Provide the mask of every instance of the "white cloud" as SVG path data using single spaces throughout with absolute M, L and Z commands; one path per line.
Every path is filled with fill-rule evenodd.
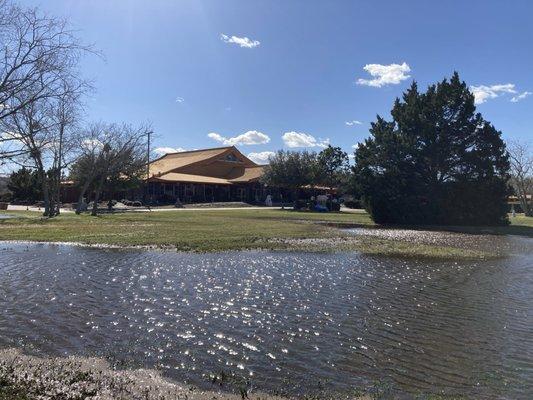
M 474 86 L 470 86 L 470 90 L 471 90 L 475 97 L 475 104 L 484 104 L 487 100 L 496 98 L 505 93 L 510 93 L 512 94 L 517 93 L 514 84 L 509 83 L 507 84 L 501 84 L 486 86 L 487 85 Z
M 223 144 L 227 146 L 244 145 L 250 145 L 265 144 L 270 142 L 270 137 L 262 132 L 251 130 L 237 136 L 228 138 L 221 135 L 213 132 L 206 135 L 210 138 Z
M 260 45 L 260 42 L 256 40 L 252 40 L 247 37 L 227 36 L 229 35 L 221 34 L 220 37 L 223 42 L 231 44 L 235 44 L 243 48 L 254 48 Z
M 377 64 L 367 64 L 363 69 L 369 73 L 374 79 L 366 79 L 360 78 L 355 82 L 360 85 L 364 85 L 374 87 L 380 87 L 391 84 L 398 84 L 410 77 L 408 74 L 411 70 L 407 63 L 403 62 L 402 64 L 391 64 L 387 65 Z
M 182 103 L 186 100 L 182 97 L 177 97 L 175 101 L 177 103 Z
M 213 132 L 210 133 L 209 132 L 207 136 L 212 139 L 219 142 L 224 143 L 228 141 L 228 139 L 217 133 Z
M 513 97 L 510 101 L 515 103 L 520 101 L 524 99 L 532 94 L 533 94 L 533 93 L 528 91 L 525 91 Z
M 317 139 L 311 135 L 304 133 L 297 132 L 291 131 L 283 134 L 282 138 L 286 146 L 290 148 L 309 147 L 326 147 L 329 143 L 329 139 Z
M 352 149 L 357 150 L 361 145 L 361 143 L 357 142 L 359 143 L 355 143 L 357 144 L 352 145 Z
M 186 149 L 180 147 L 176 148 L 170 147 L 158 147 L 153 150 L 158 156 L 161 156 L 170 153 L 174 153 L 186 151 Z
M 269 160 L 269 158 L 275 155 L 275 153 L 271 151 L 264 151 L 262 152 L 253 152 L 248 154 L 248 158 L 258 164 L 268 164 Z
M 364 124 L 360 121 L 356 120 L 351 120 L 353 121 L 347 121 L 346 120 L 345 125 L 350 126 L 360 125 Z

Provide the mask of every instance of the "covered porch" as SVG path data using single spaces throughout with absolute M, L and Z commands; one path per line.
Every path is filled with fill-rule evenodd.
M 268 194 L 266 189 L 259 183 L 243 184 L 216 184 L 202 183 L 180 182 L 159 182 L 149 181 L 147 189 L 147 196 L 149 201 L 153 203 L 166 204 L 175 204 L 178 200 L 183 204 L 192 203 L 229 202 L 237 202 L 260 203 L 264 202 Z

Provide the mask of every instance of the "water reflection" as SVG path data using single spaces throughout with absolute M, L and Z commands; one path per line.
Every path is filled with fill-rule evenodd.
M 0 346 L 31 346 L 35 351 L 55 355 L 72 354 L 109 356 L 128 365 L 160 368 L 170 377 L 209 388 L 208 373 L 226 370 L 251 378 L 255 385 L 265 390 L 275 390 L 282 386 L 297 393 L 317 391 L 321 385 L 341 391 L 356 387 L 367 387 L 377 380 L 390 381 L 397 390 L 407 393 L 433 391 L 493 398 L 526 398 L 533 388 L 533 270 L 528 251 L 506 259 L 481 262 L 423 262 L 373 258 L 352 254 L 296 254 L 249 252 L 199 255 L 158 252 L 103 250 L 51 245 L 3 244 L 0 254 Z M 531 243 L 521 239 L 521 245 L 532 249 Z

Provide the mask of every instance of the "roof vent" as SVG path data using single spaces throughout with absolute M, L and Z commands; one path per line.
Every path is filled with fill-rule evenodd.
M 220 160 L 224 161 L 229 162 L 240 162 L 240 160 L 232 153 L 230 153 L 226 155 Z

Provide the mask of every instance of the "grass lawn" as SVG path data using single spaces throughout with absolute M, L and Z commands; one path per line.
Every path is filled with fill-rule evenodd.
M 254 248 L 271 248 L 266 241 L 272 238 L 305 238 L 322 237 L 334 229 L 320 223 L 352 223 L 366 225 L 373 224 L 367 214 L 334 213 L 330 214 L 304 213 L 276 210 L 243 210 L 141 212 L 108 214 L 98 216 L 67 214 L 51 219 L 44 219 L 36 212 L 8 212 L 20 218 L 0 220 L 0 240 L 70 241 L 92 244 L 102 244 L 132 246 L 140 245 L 169 246 L 185 250 L 209 251 Z
M 123 246 L 148 246 L 167 247 L 188 251 L 215 251 L 249 249 L 294 249 L 318 251 L 345 250 L 355 250 L 371 254 L 457 258 L 476 258 L 486 256 L 477 252 L 445 246 L 414 244 L 403 241 L 361 237 L 351 238 L 333 226 L 347 227 L 356 225 L 370 227 L 374 224 L 367 213 L 317 213 L 276 210 L 242 210 L 144 212 L 107 214 L 96 217 L 85 215 L 65 214 L 52 219 L 44 219 L 36 212 L 7 212 L 17 217 L 0 220 L 0 240 L 19 240 L 65 242 L 75 242 Z M 495 234 L 517 233 L 533 237 L 533 218 L 515 217 L 511 226 L 499 228 L 461 228 L 462 231 L 478 232 L 488 230 Z M 295 239 L 308 240 L 302 244 Z

